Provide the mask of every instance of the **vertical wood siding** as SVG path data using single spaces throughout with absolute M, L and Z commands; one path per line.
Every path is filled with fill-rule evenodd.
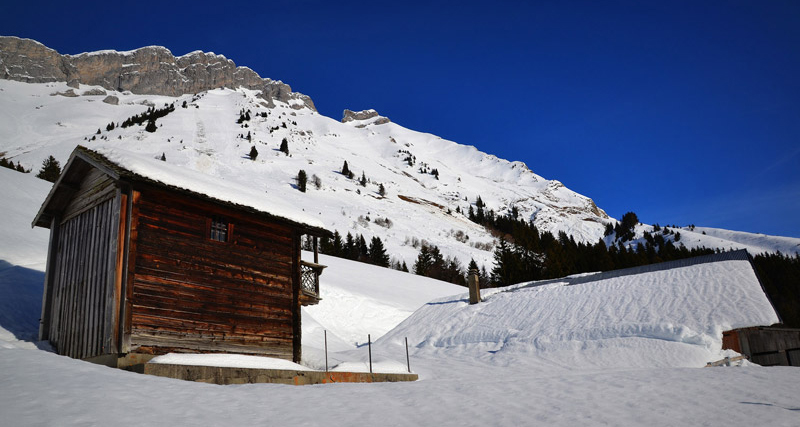
M 233 352 L 268 355 L 292 360 L 293 346 L 295 301 L 293 285 L 294 267 L 294 232 L 290 227 L 262 220 L 256 217 L 173 193 L 151 188 L 141 190 L 141 195 L 136 202 L 136 224 L 130 235 L 135 237 L 134 263 L 127 266 L 131 272 L 127 286 L 132 286 L 130 297 L 130 351 L 157 353 L 172 351 Z M 209 239 L 209 219 L 213 216 L 225 217 L 233 226 L 227 243 Z
M 56 257 L 49 324 L 49 338 L 60 354 L 76 358 L 86 358 L 114 351 L 109 345 L 113 340 L 114 332 L 108 325 L 109 312 L 107 298 L 113 298 L 114 261 L 116 257 L 116 237 L 119 205 L 115 204 L 116 198 L 110 198 L 103 201 L 96 201 L 95 207 L 87 207 L 79 214 L 62 223 L 58 230 Z

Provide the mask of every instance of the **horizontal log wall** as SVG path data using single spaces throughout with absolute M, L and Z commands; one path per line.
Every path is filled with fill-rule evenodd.
M 93 206 L 85 206 L 81 213 L 62 223 L 58 229 L 57 246 L 54 276 L 52 282 L 52 293 L 49 321 L 49 339 L 60 354 L 76 358 L 85 358 L 114 352 L 115 332 L 110 317 L 114 315 L 113 310 L 117 227 L 119 207 L 116 198 L 95 201 Z
M 291 359 L 293 350 L 292 308 L 293 230 L 288 226 L 264 221 L 259 218 L 188 197 L 154 188 L 143 188 L 136 205 L 135 264 L 131 266 L 133 285 L 130 301 L 131 318 L 130 339 L 131 351 L 161 353 L 172 351 L 225 352 L 260 354 Z M 233 225 L 228 242 L 212 241 L 209 237 L 209 219 L 213 216 L 223 217 Z

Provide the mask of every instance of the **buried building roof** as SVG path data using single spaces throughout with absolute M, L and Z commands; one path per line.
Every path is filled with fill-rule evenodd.
M 722 347 L 722 332 L 730 329 L 773 324 L 780 320 L 767 297 L 745 252 L 732 252 L 633 269 L 521 284 L 500 290 L 488 290 L 482 303 L 470 306 L 463 296 L 437 300 L 426 305 L 381 339 L 400 342 L 404 337 L 420 349 L 418 356 L 429 348 L 433 355 L 444 351 L 473 352 L 476 358 L 491 358 L 493 363 L 517 363 L 531 361 L 531 367 L 556 366 L 589 367 L 700 366 L 725 356 Z

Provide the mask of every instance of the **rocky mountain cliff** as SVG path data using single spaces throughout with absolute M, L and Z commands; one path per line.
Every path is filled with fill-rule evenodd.
M 0 41 L 0 78 L 30 83 L 67 82 L 73 88 L 80 84 L 99 86 L 110 90 L 127 91 L 136 94 L 148 94 L 174 96 L 197 93 L 223 87 L 241 87 L 261 91 L 261 96 L 270 107 L 274 107 L 274 100 L 284 102 L 296 109 L 303 108 L 315 109 L 310 97 L 292 91 L 290 86 L 282 82 L 260 77 L 256 72 L 246 67 L 237 67 L 234 62 L 222 55 L 197 51 L 176 57 L 165 47 L 151 46 L 125 52 L 109 50 L 73 55 L 63 55 L 34 40 L 1 36 Z

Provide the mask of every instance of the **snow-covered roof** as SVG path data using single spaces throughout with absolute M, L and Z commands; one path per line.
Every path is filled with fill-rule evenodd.
M 722 332 L 730 329 L 770 325 L 780 321 L 765 293 L 745 252 L 741 251 L 681 262 L 615 274 L 588 276 L 525 284 L 486 293 L 483 303 L 469 305 L 465 295 L 434 301 L 423 307 L 378 341 L 398 341 L 408 336 L 409 344 L 425 351 L 438 352 L 444 351 L 471 352 L 477 357 L 492 357 L 497 362 L 522 357 L 579 366 L 625 367 L 648 366 L 700 366 L 723 357 Z
M 115 147 L 105 146 L 89 148 L 78 146 L 73 152 L 64 172 L 51 191 L 34 221 L 34 225 L 44 226 L 42 219 L 43 213 L 70 167 L 74 163 L 76 158 L 86 161 L 118 180 L 137 181 L 150 183 L 237 208 L 263 214 L 298 225 L 315 234 L 326 234 L 325 226 L 320 220 L 305 213 L 301 210 L 278 199 L 271 198 L 262 192 L 197 171 L 181 167 Z

